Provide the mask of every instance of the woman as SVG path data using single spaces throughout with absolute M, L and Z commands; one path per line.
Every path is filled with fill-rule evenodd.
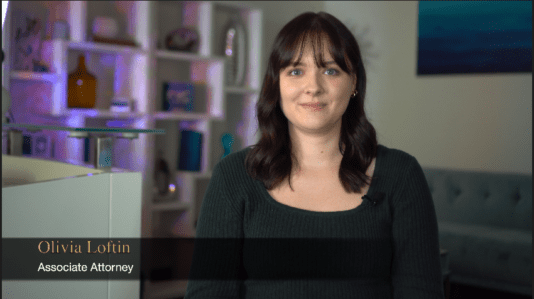
M 336 18 L 326 13 L 304 13 L 291 21 L 279 32 L 274 44 L 256 111 L 262 139 L 254 146 L 227 156 L 216 166 L 202 205 L 198 223 L 194 256 L 186 298 L 443 298 L 440 267 L 437 223 L 431 195 L 422 170 L 415 158 L 401 151 L 387 148 L 377 144 L 375 130 L 365 117 L 364 104 L 366 77 L 358 45 L 350 31 Z

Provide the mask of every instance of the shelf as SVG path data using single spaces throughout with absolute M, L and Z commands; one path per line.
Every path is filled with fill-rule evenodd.
M 196 179 L 207 179 L 211 178 L 212 174 L 212 171 L 207 171 L 203 170 L 199 171 L 191 171 L 177 170 L 176 175 L 178 177 L 188 176 L 192 178 L 191 179 L 195 180 Z
M 166 59 L 176 60 L 195 61 L 203 60 L 205 61 L 220 62 L 224 62 L 224 58 L 220 57 L 210 56 L 204 56 L 193 53 L 174 51 L 160 50 L 156 50 L 155 54 L 157 58 Z
M 133 133 L 154 134 L 158 134 L 165 135 L 165 130 L 161 129 L 143 129 L 121 128 L 95 127 L 78 127 L 60 126 L 38 125 L 18 123 L 3 123 L 1 128 L 22 128 L 37 131 L 41 130 L 62 131 L 75 132 L 98 133 Z
M 69 25 L 69 40 L 49 40 L 44 43 L 40 54 L 52 73 L 11 71 L 5 62 L 3 80 L 11 85 L 13 108 L 29 122 L 44 125 L 25 128 L 29 130 L 42 130 L 54 140 L 56 160 L 93 167 L 85 162 L 85 140 L 70 137 L 109 135 L 115 136 L 120 128 L 138 127 L 151 135 L 142 134 L 133 142 L 123 139 L 114 142 L 114 171 L 120 171 L 119 167 L 143 172 L 141 237 L 192 238 L 196 235 L 195 223 L 198 219 L 204 194 L 208 188 L 214 166 L 222 157 L 221 135 L 227 132 L 235 136 L 234 151 L 250 143 L 249 129 L 254 117 L 252 105 L 261 90 L 260 70 L 262 53 L 263 27 L 261 10 L 240 4 L 235 5 L 208 1 L 185 1 L 181 2 L 163 1 L 42 1 L 13 1 L 14 7 L 31 12 L 36 3 L 48 9 L 48 23 L 64 19 Z M 224 27 L 230 14 L 238 13 L 247 29 L 246 57 L 253 57 L 245 62 L 247 71 L 242 87 L 224 85 L 226 59 L 219 50 Z M 77 64 L 80 55 L 85 56 L 88 69 L 98 78 L 97 100 L 94 108 L 68 108 L 68 76 Z M 164 111 L 162 104 L 163 82 L 190 82 L 202 86 L 195 95 L 192 112 Z M 186 129 L 202 133 L 201 171 L 182 171 L 177 169 L 181 147 L 180 133 Z M 90 38 L 93 20 L 99 15 L 119 20 L 120 29 L 117 36 L 130 38 L 136 42 L 136 46 L 97 42 Z M 169 50 L 161 47 L 167 34 L 179 27 L 193 27 L 199 34 L 199 48 L 194 53 Z M 153 192 L 155 185 L 153 178 L 157 149 L 163 149 L 176 188 L 172 196 L 155 198 Z M 188 281 L 171 280 L 167 281 L 145 281 L 145 298 L 168 298 L 184 296 Z M 122 95 L 135 100 L 135 112 L 111 112 L 112 97 Z M 66 129 L 65 126 L 88 129 L 103 128 L 91 134 L 85 130 L 55 133 L 49 129 Z M 13 59 L 13 44 L 8 42 L 3 44 L 7 62 Z M 38 90 L 40 97 L 32 101 L 34 90 Z
M 193 179 L 200 179 L 211 178 L 212 174 L 212 171 L 193 172 L 194 171 L 177 171 L 176 176 L 180 177 L 181 176 L 189 176 Z
M 191 203 L 178 201 L 174 201 L 176 202 L 153 202 L 153 208 L 152 206 L 153 211 L 172 211 L 183 210 L 187 210 L 191 208 Z
M 210 114 L 201 113 L 179 112 L 157 112 L 153 114 L 154 119 L 159 120 L 219 120 L 224 118 L 208 115 Z
M 32 114 L 36 117 L 44 120 L 57 121 L 64 121 L 70 117 L 77 116 L 81 116 L 89 118 L 96 118 L 127 119 L 144 117 L 149 115 L 145 113 L 135 112 L 113 112 L 108 110 L 100 109 L 94 109 L 72 108 L 67 108 L 69 109 L 57 114 Z
M 235 94 L 246 94 L 255 93 L 259 92 L 259 90 L 247 87 L 232 87 L 228 86 L 230 87 L 225 87 L 224 90 L 225 92 Z
M 3 79 L 14 87 L 13 104 L 17 113 L 26 115 L 29 123 L 47 125 L 55 129 L 70 127 L 101 127 L 107 129 L 95 133 L 112 133 L 118 128 L 141 127 L 148 130 L 163 127 L 166 134 L 142 135 L 134 142 L 118 140 L 115 154 L 121 153 L 116 165 L 143 171 L 143 205 L 142 237 L 152 237 L 162 214 L 183 214 L 183 235 L 195 236 L 194 222 L 198 216 L 203 193 L 207 190 L 214 166 L 222 157 L 220 135 L 227 132 L 236 137 L 235 151 L 249 143 L 254 115 L 252 105 L 261 90 L 260 66 L 262 61 L 253 57 L 262 57 L 262 11 L 242 4 L 230 4 L 207 1 L 162 2 L 152 1 L 116 1 L 108 2 L 74 1 L 62 2 L 44 1 L 43 5 L 49 10 L 49 21 L 66 20 L 69 25 L 69 40 L 56 39 L 45 41 L 40 54 L 52 73 L 10 71 L 8 64 Z M 224 27 L 230 15 L 238 13 L 247 29 L 246 64 L 247 71 L 243 86 L 224 86 L 226 62 L 225 56 L 219 51 Z M 77 64 L 79 55 L 85 55 L 87 66 L 98 79 L 97 100 L 94 108 L 68 108 L 68 76 Z M 203 86 L 196 90 L 192 111 L 164 111 L 162 104 L 163 82 L 189 82 Z M 155 152 L 159 148 L 165 149 L 166 159 L 172 167 L 173 180 L 178 186 L 174 198 L 154 198 L 152 177 L 153 173 Z M 180 147 L 180 135 L 185 129 L 202 133 L 201 171 L 181 171 L 177 169 Z M 43 132 L 53 137 L 57 148 L 64 147 L 66 151 L 57 154 L 56 158 L 68 160 L 72 163 L 84 163 L 85 141 L 74 137 L 89 136 L 87 131 L 75 131 L 70 133 Z M 131 38 L 138 45 L 104 43 L 90 39 L 93 19 L 99 14 L 119 20 L 121 29 L 117 36 Z M 194 28 L 199 34 L 199 51 L 191 52 L 169 50 L 163 47 L 166 35 L 180 26 Z M 110 106 L 114 95 L 123 95 L 136 100 L 134 112 L 112 112 Z M 29 110 L 26 102 L 34 94 L 33 90 L 39 90 L 43 102 L 50 101 L 49 108 L 39 104 Z M 173 282 L 166 283 L 150 282 L 158 294 L 166 289 L 176 289 Z M 13 1 L 14 5 L 24 11 L 32 11 L 33 2 Z M 6 43 L 5 56 L 13 59 L 10 43 Z
M 19 71 L 12 71 L 11 74 L 11 79 L 19 80 L 38 81 L 54 83 L 58 80 L 58 74 L 54 73 L 41 73 L 37 72 Z
M 147 116 L 147 114 L 138 112 L 113 112 L 109 110 L 101 109 L 95 109 L 73 108 L 67 108 L 69 109 L 60 114 L 60 116 L 82 116 L 92 118 L 135 118 L 140 117 Z
M 94 52 L 100 52 L 120 54 L 137 54 L 144 53 L 144 51 L 137 47 L 125 46 L 109 44 L 102 43 L 88 42 L 68 42 L 68 49 L 73 50 L 87 51 Z

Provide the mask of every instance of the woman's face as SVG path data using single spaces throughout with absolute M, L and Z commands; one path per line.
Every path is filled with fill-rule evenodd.
M 318 67 L 315 62 L 311 46 L 306 46 L 299 64 L 295 66 L 291 64 L 280 72 L 280 79 L 281 109 L 287 118 L 290 132 L 295 130 L 305 133 L 339 133 L 341 126 L 341 118 L 347 107 L 351 96 L 355 92 L 356 82 L 356 77 L 350 75 L 342 70 L 326 50 L 324 54 L 325 67 Z M 323 44 L 323 49 L 328 49 L 328 44 Z

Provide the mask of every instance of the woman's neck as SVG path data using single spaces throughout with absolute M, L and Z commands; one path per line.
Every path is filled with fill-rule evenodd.
M 292 145 L 292 150 L 297 162 L 295 171 L 299 172 L 303 170 L 318 170 L 330 168 L 338 169 L 342 158 L 342 154 L 339 148 L 340 130 L 333 131 L 322 134 L 307 134 L 290 128 L 289 132 Z M 333 132 L 338 132 L 337 134 Z

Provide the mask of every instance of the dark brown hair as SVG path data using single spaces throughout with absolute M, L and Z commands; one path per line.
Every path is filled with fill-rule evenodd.
M 339 171 L 339 178 L 346 191 L 358 193 L 369 181 L 366 171 L 376 154 L 377 150 L 376 131 L 367 119 L 364 109 L 364 102 L 366 87 L 366 75 L 357 41 L 349 30 L 340 21 L 330 14 L 322 12 L 317 13 L 307 12 L 298 16 L 285 25 L 276 37 L 269 60 L 265 77 L 256 108 L 260 134 L 260 140 L 251 149 L 248 153 L 245 162 L 247 171 L 250 176 L 263 182 L 266 189 L 271 190 L 280 184 L 286 177 L 290 178 L 292 168 L 294 160 L 288 126 L 288 121 L 280 107 L 280 83 L 279 79 L 280 71 L 292 64 L 298 63 L 301 58 L 305 46 L 308 42 L 312 47 L 317 66 L 324 67 L 324 59 L 321 48 L 326 39 L 330 44 L 329 52 L 339 67 L 352 76 L 357 75 L 357 96 L 351 98 L 342 120 L 339 148 L 343 155 Z

